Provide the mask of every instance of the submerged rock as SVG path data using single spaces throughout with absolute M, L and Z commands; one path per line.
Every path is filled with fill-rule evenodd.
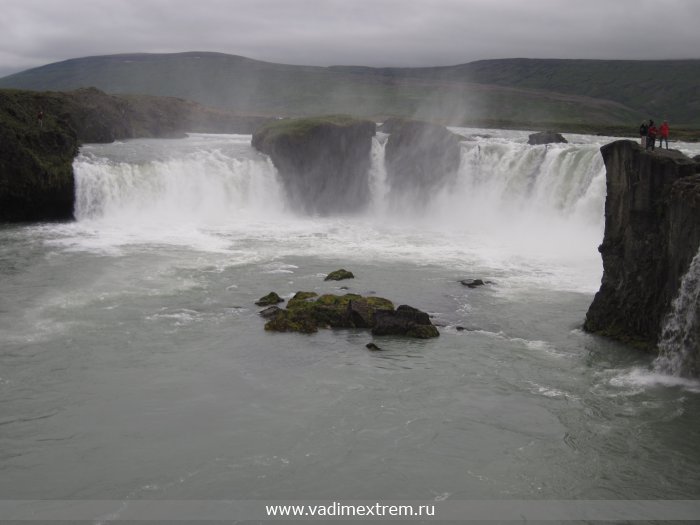
M 259 306 L 267 306 L 277 304 L 285 301 L 275 292 L 271 292 L 254 303 Z
M 369 343 L 365 345 L 368 350 L 373 351 L 381 351 L 382 349 L 374 343 L 372 342 Z
M 569 143 L 561 134 L 548 131 L 544 132 L 535 133 L 529 135 L 528 140 L 528 145 L 540 145 L 552 143 Z
M 485 285 L 485 282 L 481 279 L 466 279 L 460 281 L 461 284 L 470 288 L 474 288 Z
M 331 280 L 336 281 L 347 279 L 351 279 L 354 278 L 354 274 L 351 272 L 344 269 L 340 269 L 330 273 L 326 276 L 324 280 L 327 281 Z

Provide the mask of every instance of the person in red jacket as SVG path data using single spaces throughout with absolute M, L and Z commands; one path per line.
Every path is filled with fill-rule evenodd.
M 666 149 L 668 149 L 668 147 L 669 125 L 665 119 L 659 129 L 659 136 L 660 134 L 659 143 L 659 147 L 662 148 L 664 140 L 666 141 Z
M 648 128 L 647 137 L 646 149 L 652 148 L 650 149 L 654 152 L 657 132 L 657 128 L 656 128 L 653 120 L 650 120 Z

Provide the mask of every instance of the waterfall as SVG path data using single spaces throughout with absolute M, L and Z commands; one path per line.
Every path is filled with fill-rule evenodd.
M 219 147 L 217 140 L 211 144 L 203 143 L 201 148 L 182 148 L 184 141 L 158 143 L 154 142 L 142 158 L 133 159 L 122 152 L 132 146 L 137 148 L 137 143 L 130 143 L 90 147 L 81 152 L 74 164 L 76 179 L 76 195 L 75 216 L 78 221 L 96 220 L 106 222 L 150 224 L 180 224 L 184 222 L 206 226 L 224 226 L 236 221 L 275 217 L 283 212 L 285 203 L 275 170 L 268 158 L 258 157 L 238 148 L 231 151 Z M 167 155 L 162 152 L 170 146 L 171 151 Z
M 534 147 L 505 137 L 462 142 L 460 166 L 457 173 L 443 178 L 432 187 L 422 187 L 409 191 L 392 188 L 385 169 L 386 134 L 378 133 L 372 142 L 370 171 L 367 180 L 368 207 L 358 213 L 362 218 L 390 223 L 422 223 L 441 230 L 479 231 L 490 235 L 505 232 L 517 243 L 526 237 L 537 244 L 556 243 L 558 238 L 577 243 L 584 234 L 586 243 L 598 243 L 602 234 L 605 172 L 597 144 L 562 144 Z M 220 228 L 252 221 L 284 222 L 300 216 L 291 211 L 280 178 L 270 160 L 252 149 L 249 136 L 195 136 L 185 140 L 141 141 L 84 147 L 74 164 L 76 179 L 76 218 L 80 221 L 108 222 L 120 227 L 125 224 L 166 226 L 181 224 Z M 337 195 L 339 203 L 346 196 Z
M 682 279 L 677 296 L 672 303 L 671 309 L 663 321 L 662 332 L 659 343 L 659 351 L 660 355 L 655 362 L 655 367 L 657 371 L 677 376 L 697 377 L 700 373 L 700 248 Z

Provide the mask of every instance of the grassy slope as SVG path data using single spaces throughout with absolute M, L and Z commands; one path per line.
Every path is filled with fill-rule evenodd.
M 337 113 L 376 117 L 398 115 L 437 120 L 449 124 L 494 124 L 540 127 L 546 126 L 569 130 L 612 130 L 620 126 L 634 131 L 643 118 L 669 119 L 674 127 L 700 127 L 700 61 L 655 61 L 526 60 L 522 59 L 483 61 L 451 67 L 419 68 L 314 67 L 273 64 L 231 55 L 196 52 L 167 55 L 121 55 L 75 59 L 30 70 L 0 80 L 0 86 L 63 90 L 92 85 L 113 93 L 140 93 L 174 96 L 193 100 L 209 106 L 231 109 L 243 113 L 298 116 Z

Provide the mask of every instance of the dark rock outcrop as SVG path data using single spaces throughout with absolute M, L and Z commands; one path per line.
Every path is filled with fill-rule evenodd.
M 541 145 L 553 143 L 569 143 L 561 134 L 553 132 L 547 131 L 531 134 L 529 135 L 528 140 L 528 145 Z
M 298 292 L 289 302 L 286 309 L 278 309 L 270 314 L 264 329 L 269 331 L 311 333 L 315 332 L 320 328 L 349 328 L 372 329 L 373 335 L 400 335 L 419 338 L 435 337 L 439 335 L 437 329 L 431 322 L 427 314 L 409 306 L 404 305 L 395 310 L 392 301 L 379 297 L 353 294 L 339 295 L 327 294 L 319 296 L 314 292 Z
M 376 123 L 343 116 L 328 116 L 324 117 L 280 120 L 264 126 L 253 134 L 252 144 L 256 149 L 269 155 L 280 174 L 289 200 L 298 208 L 307 212 L 324 215 L 359 211 L 366 207 L 370 200 L 369 177 L 372 138 L 376 132 Z
M 325 277 L 324 281 L 336 281 L 348 279 L 353 279 L 354 275 L 353 273 L 344 269 L 340 269 L 330 273 Z
M 418 338 L 428 338 L 440 336 L 438 330 L 431 322 L 428 314 L 417 309 L 406 305 L 401 305 L 395 310 L 384 310 L 375 312 L 375 323 L 371 333 L 374 335 L 400 335 Z
M 601 148 L 607 171 L 607 196 L 605 206 L 605 238 L 599 249 L 602 255 L 604 272 L 600 289 L 586 314 L 585 329 L 653 350 L 660 334 L 662 321 L 678 291 L 679 285 L 700 245 L 700 175 L 700 164 L 677 151 L 671 150 L 644 151 L 635 142 L 622 140 L 611 143 Z
M 379 130 L 390 134 L 385 149 L 385 161 L 388 181 L 393 191 L 422 191 L 436 188 L 445 181 L 455 176 L 460 164 L 460 144 L 461 137 L 451 132 L 445 127 L 425 122 L 393 118 L 383 123 Z

